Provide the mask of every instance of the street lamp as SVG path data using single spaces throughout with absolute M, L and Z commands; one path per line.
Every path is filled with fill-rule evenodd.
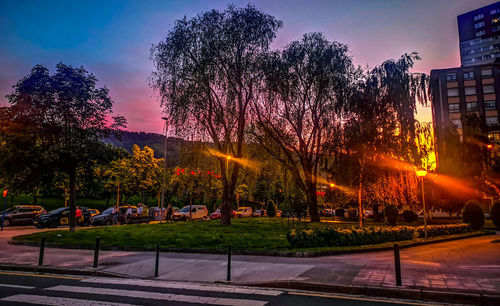
M 229 179 L 228 177 L 229 161 L 232 157 L 229 155 L 227 155 L 226 158 L 226 177 L 227 181 Z
M 333 209 L 333 190 L 335 187 L 335 183 L 331 183 L 329 184 L 330 186 L 330 197 L 331 209 Z
M 164 150 L 163 171 L 162 179 L 161 194 L 161 202 L 160 219 L 160 223 L 163 219 L 164 215 L 164 201 L 166 185 L 166 178 L 167 166 L 166 162 L 167 156 L 167 150 L 168 130 L 168 119 L 169 118 L 165 117 L 160 118 L 165 121 L 165 129 Z
M 1 231 L 3 231 L 5 216 L 6 205 L 7 199 L 8 189 L 6 188 L 4 188 L 3 194 L 4 200 L 3 211 L 1 221 Z
M 428 238 L 427 225 L 427 214 L 425 201 L 424 188 L 424 178 L 427 174 L 427 172 L 428 171 L 419 169 L 420 170 L 416 170 L 416 173 L 417 177 L 421 178 L 422 190 L 422 199 L 424 214 L 424 228 L 425 238 Z

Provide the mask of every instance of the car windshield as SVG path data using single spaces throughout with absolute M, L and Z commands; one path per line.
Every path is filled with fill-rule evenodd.
M 236 210 L 239 212 L 242 212 L 246 210 L 242 208 L 240 208 Z
M 5 213 L 10 213 L 17 210 L 19 208 L 17 207 L 12 207 L 7 209 L 6 208 Z
M 111 214 L 113 212 L 113 208 L 111 208 L 113 207 L 109 208 L 102 212 L 101 214 Z
M 59 208 L 49 211 L 49 214 L 57 214 L 61 212 L 67 208 L 64 207 L 60 207 L 62 208 Z
M 220 209 L 218 209 L 213 213 L 220 213 Z
M 180 212 L 189 212 L 189 206 L 186 206 L 181 209 L 180 208 Z

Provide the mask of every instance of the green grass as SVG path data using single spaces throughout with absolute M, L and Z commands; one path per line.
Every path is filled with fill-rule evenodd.
M 17 241 L 39 242 L 42 236 L 47 238 L 47 243 L 65 246 L 79 246 L 87 248 L 93 248 L 96 236 L 102 237 L 101 244 L 107 247 L 132 247 L 152 249 L 159 243 L 162 248 L 171 248 L 221 250 L 226 249 L 229 244 L 233 250 L 262 251 L 335 251 L 356 250 L 377 247 L 390 247 L 393 243 L 388 243 L 373 245 L 300 249 L 293 249 L 287 241 L 286 236 L 288 229 L 286 220 L 262 218 L 250 218 L 246 219 L 234 219 L 231 226 L 222 226 L 218 220 L 154 224 L 130 225 L 108 227 L 80 228 L 74 234 L 64 230 L 50 231 L 15 237 Z M 301 224 L 307 228 L 328 227 L 344 227 L 353 225 L 342 223 Z M 472 233 L 457 235 L 445 237 L 466 236 Z M 413 241 L 402 241 L 400 245 L 408 244 Z M 440 236 L 428 240 L 434 240 L 444 238 Z

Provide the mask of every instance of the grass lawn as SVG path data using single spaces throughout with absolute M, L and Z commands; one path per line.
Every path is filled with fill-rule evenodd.
M 377 247 L 392 247 L 393 242 L 375 245 L 340 247 L 332 247 L 308 249 L 293 249 L 289 244 L 286 238 L 288 229 L 286 220 L 267 218 L 248 218 L 246 219 L 232 219 L 232 226 L 222 226 L 218 220 L 153 224 L 114 226 L 108 227 L 80 228 L 74 234 L 64 230 L 50 231 L 15 237 L 14 239 L 20 241 L 39 242 L 41 237 L 47 237 L 47 243 L 65 246 L 79 246 L 89 248 L 94 247 L 96 237 L 102 237 L 101 245 L 108 247 L 115 247 L 119 248 L 124 246 L 151 249 L 155 248 L 158 242 L 162 248 L 178 248 L 193 249 L 224 250 L 231 244 L 233 250 L 262 251 L 333 251 L 356 250 Z M 322 223 L 318 224 L 304 224 L 308 227 L 348 227 L 353 225 L 342 223 Z M 451 237 L 472 235 L 470 233 L 451 236 L 434 237 L 428 240 L 433 240 Z M 422 240 L 416 240 L 399 242 L 400 246 Z

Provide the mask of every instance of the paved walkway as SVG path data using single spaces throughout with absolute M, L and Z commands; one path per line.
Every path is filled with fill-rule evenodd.
M 500 235 L 492 235 L 410 248 L 401 250 L 401 257 L 403 288 L 420 288 L 500 294 Z M 251 283 L 285 281 L 294 281 L 343 285 L 363 285 L 389 287 L 395 287 L 393 251 L 378 252 L 310 258 L 293 258 L 235 255 L 232 259 L 232 282 Z M 159 278 L 166 280 L 213 282 L 226 280 L 227 257 L 223 255 L 172 253 L 162 253 L 160 260 Z M 102 251 L 100 255 L 100 270 L 141 278 L 152 278 L 154 274 L 154 252 L 144 252 Z M 38 247 L 16 246 L 6 243 L 10 237 L 37 231 L 30 227 L 17 228 L 12 227 L 0 234 L 0 263 L 36 265 L 38 261 Z M 71 250 L 46 248 L 44 264 L 51 266 L 73 268 L 91 268 L 93 261 L 93 250 Z

